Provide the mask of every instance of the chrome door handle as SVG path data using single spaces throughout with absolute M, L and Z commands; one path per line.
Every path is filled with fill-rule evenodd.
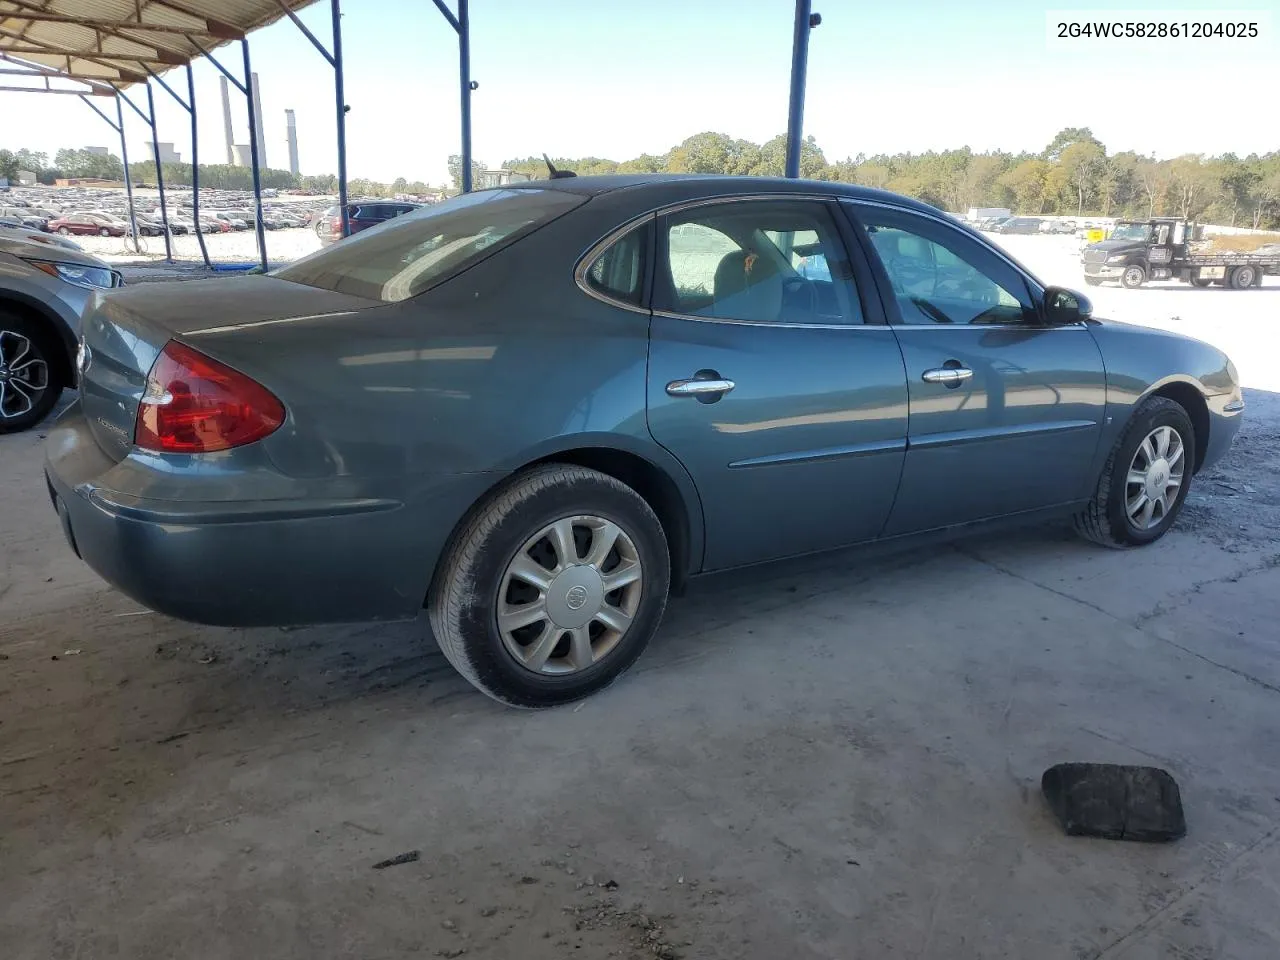
M 713 394 L 723 394 L 732 391 L 736 385 L 734 381 L 726 379 L 686 379 L 671 381 L 666 386 L 666 393 L 672 397 L 699 396 Z
M 922 378 L 925 382 L 943 384 L 949 386 L 957 386 L 962 382 L 973 377 L 973 370 L 962 367 L 942 367 L 923 371 Z

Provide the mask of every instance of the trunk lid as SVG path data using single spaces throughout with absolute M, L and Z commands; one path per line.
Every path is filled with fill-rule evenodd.
M 375 302 L 266 276 L 238 277 L 214 280 L 139 284 L 95 296 L 84 317 L 79 364 L 80 394 L 84 412 L 99 445 L 118 462 L 132 450 L 137 410 L 152 366 L 169 339 L 183 339 L 186 335 L 214 328 L 245 325 L 245 336 L 252 336 L 253 324 L 281 319 L 346 313 L 375 306 Z

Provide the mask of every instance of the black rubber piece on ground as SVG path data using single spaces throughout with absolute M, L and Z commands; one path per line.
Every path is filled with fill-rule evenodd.
M 1154 767 L 1088 763 L 1062 763 L 1047 769 L 1042 778 L 1042 790 L 1049 806 L 1068 835 L 1145 842 L 1164 842 L 1182 838 L 1186 833 L 1186 824 L 1178 786 L 1169 773 Z
M 372 869 L 384 869 L 393 866 L 401 865 L 416 862 L 420 859 L 420 851 L 413 850 L 379 862 L 372 865 Z

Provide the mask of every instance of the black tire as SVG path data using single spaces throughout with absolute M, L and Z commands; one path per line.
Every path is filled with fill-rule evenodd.
M 1258 277 L 1257 268 L 1249 265 L 1233 267 L 1228 277 L 1228 285 L 1233 289 L 1246 289 L 1255 285 Z
M 1194 459 L 1196 450 L 1194 428 L 1187 411 L 1178 403 L 1165 397 L 1155 396 L 1143 401 L 1134 413 L 1103 467 L 1093 499 L 1074 519 L 1075 530 L 1085 538 L 1108 547 L 1121 548 L 1146 545 L 1160 539 L 1175 523 L 1189 490 L 1196 465 Z M 1125 511 L 1126 477 L 1138 447 L 1151 432 L 1161 426 L 1171 426 L 1179 433 L 1184 445 L 1186 462 L 1182 482 L 1171 509 L 1158 525 L 1149 529 L 1140 529 L 1131 522 Z
M 1190 280 L 1191 284 L 1196 287 L 1205 288 L 1209 287 L 1212 282 L 1211 278 L 1207 278 L 1195 277 Z
M 70 230 L 66 226 L 62 226 L 57 229 L 57 233 L 63 236 L 67 236 L 70 235 Z
M 612 477 L 584 467 L 549 463 L 517 475 L 492 494 L 468 516 L 454 536 L 435 577 L 427 602 L 430 625 L 442 652 L 463 677 L 487 695 L 505 704 L 524 707 L 550 706 L 578 700 L 609 685 L 634 663 L 658 628 L 666 604 L 670 580 L 670 561 L 665 533 L 654 511 L 634 490 Z M 498 628 L 496 610 L 505 571 L 524 543 L 543 528 L 563 518 L 580 515 L 598 516 L 617 524 L 634 543 L 644 575 L 640 599 L 629 628 L 599 661 L 579 671 L 556 675 L 536 673 L 519 663 L 506 647 Z
M 13 387 L 8 375 L 8 367 L 3 368 L 6 372 L 0 375 L 5 390 L 0 402 L 0 434 L 21 432 L 38 424 L 48 415 L 60 396 L 63 386 L 59 374 L 62 365 L 59 356 L 59 348 L 55 336 L 41 324 L 22 315 L 0 309 L 0 347 L 11 353 L 8 334 L 25 339 L 36 361 L 44 364 L 46 386 L 27 400 Z M 9 354 L 4 359 L 12 364 L 17 358 Z M 19 412 L 29 402 L 31 408 Z M 24 357 L 24 368 L 30 358 Z
M 1147 281 L 1147 273 L 1145 268 L 1138 264 L 1131 264 L 1125 268 L 1121 278 L 1121 282 L 1124 287 L 1130 289 L 1135 289 L 1140 287 Z
M 111 236 L 111 231 L 106 228 L 101 228 L 99 231 L 99 235 L 104 238 Z

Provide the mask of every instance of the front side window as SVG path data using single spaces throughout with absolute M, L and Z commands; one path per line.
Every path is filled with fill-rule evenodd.
M 782 200 L 752 200 L 701 206 L 663 219 L 659 278 L 655 282 L 655 307 L 678 315 L 767 323 L 804 324 L 844 324 L 864 322 L 841 239 L 828 206 L 819 202 Z
M 1015 269 L 959 231 L 912 214 L 871 207 L 858 208 L 856 213 L 891 284 L 901 323 L 909 325 L 930 324 L 1017 324 L 1035 317 L 1035 309 L 1026 285 Z
M 277 270 L 272 275 L 293 282 L 373 300 L 400 301 L 424 292 L 585 202 L 585 197 L 567 191 L 542 189 L 476 191 L 398 218 L 374 230 L 367 230 Z
M 651 224 L 646 224 L 629 232 L 613 243 L 596 257 L 587 268 L 584 275 L 584 281 L 588 288 L 608 299 L 636 306 L 641 305 L 644 298 L 644 283 L 651 236 Z

